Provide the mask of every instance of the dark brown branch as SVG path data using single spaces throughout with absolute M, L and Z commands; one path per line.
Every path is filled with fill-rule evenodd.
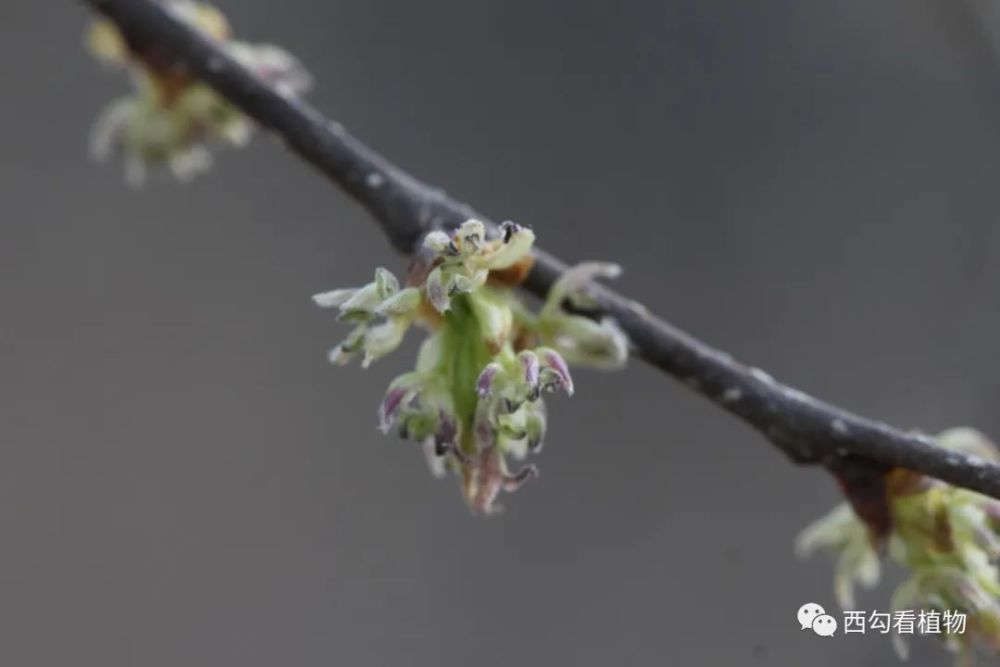
M 751 425 L 798 464 L 820 464 L 836 470 L 846 461 L 876 470 L 901 466 L 1000 499 L 1000 465 L 938 447 L 929 436 L 903 431 L 828 404 L 776 381 L 761 371 L 741 364 L 654 315 L 643 306 L 601 285 L 591 289 L 603 312 L 617 320 L 642 358 Z M 167 13 L 155 0 L 83 0 L 118 25 L 135 52 L 174 63 L 201 78 L 257 122 L 284 139 L 288 147 L 363 205 L 373 216 L 396 249 L 409 254 L 429 229 L 454 226 L 471 217 L 488 220 L 469 206 L 410 176 L 352 136 L 341 126 L 301 100 L 283 96 L 254 77 L 214 44 Z M 534 267 L 523 287 L 533 294 L 543 297 L 567 265 L 542 250 L 536 251 Z

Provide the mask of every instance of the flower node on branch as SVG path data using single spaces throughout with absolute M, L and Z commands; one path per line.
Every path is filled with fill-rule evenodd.
M 453 233 L 429 232 L 404 288 L 390 272 L 379 267 L 372 282 L 360 288 L 336 290 L 314 296 L 317 306 L 339 309 L 339 319 L 354 325 L 352 332 L 329 353 L 331 363 L 344 364 L 359 356 L 364 367 L 397 348 L 411 325 L 418 324 L 430 332 L 419 351 L 415 370 L 398 377 L 390 385 L 378 411 L 378 428 L 385 433 L 395 431 L 403 438 L 421 443 L 436 474 L 452 472 L 459 477 L 464 497 L 474 513 L 491 514 L 500 510 L 495 501 L 500 491 L 514 491 L 538 473 L 533 464 L 511 471 L 507 459 L 523 459 L 540 449 L 548 425 L 542 394 L 562 391 L 571 396 L 574 390 L 569 363 L 608 369 L 620 368 L 626 362 L 628 346 L 625 336 L 612 320 L 595 321 L 563 310 L 564 304 L 586 304 L 586 285 L 593 277 L 618 275 L 617 266 L 590 262 L 572 269 L 554 286 L 541 310 L 534 314 L 517 297 L 506 280 L 531 258 L 530 252 L 535 237 L 531 230 L 509 222 L 502 225 L 499 238 L 488 238 L 483 222 L 468 220 Z
M 1000 553 L 1000 501 L 898 467 L 889 471 L 884 480 L 884 490 L 891 524 L 883 536 L 845 503 L 806 529 L 799 537 L 796 548 L 803 556 L 820 548 L 838 553 L 835 587 L 838 602 L 844 610 L 854 609 L 854 584 L 872 587 L 878 582 L 882 554 L 908 571 L 909 576 L 892 597 L 893 611 L 916 608 L 941 611 L 960 611 L 968 614 L 968 628 L 965 634 L 945 634 L 949 647 L 963 658 L 968 657 L 976 641 L 993 651 L 1000 650 L 1000 581 L 997 564 Z M 992 462 L 1000 459 L 998 449 L 978 431 L 956 427 L 937 436 L 938 443 L 949 450 L 971 454 Z M 898 653 L 905 658 L 909 648 L 897 633 L 893 638 Z
M 253 124 L 242 112 L 186 70 L 153 49 L 132 47 L 111 21 L 97 20 L 87 34 L 88 49 L 100 60 L 128 71 L 135 89 L 132 93 L 111 103 L 95 123 L 91 137 L 91 152 L 102 161 L 114 153 L 123 154 L 127 180 L 134 185 L 142 184 L 149 166 L 166 165 L 177 178 L 186 180 L 208 168 L 212 162 L 207 146 L 213 140 L 240 147 L 248 142 Z M 255 45 L 234 40 L 227 20 L 219 11 L 209 5 L 188 0 L 165 0 L 162 5 L 175 16 L 220 46 L 227 55 L 285 94 L 296 95 L 305 92 L 310 85 L 310 78 L 298 61 L 282 49 L 271 45 Z

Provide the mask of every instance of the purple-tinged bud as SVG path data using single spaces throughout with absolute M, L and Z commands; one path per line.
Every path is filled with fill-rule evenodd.
M 458 425 L 453 415 L 446 410 L 440 409 L 438 415 L 438 427 L 434 437 L 438 447 L 444 447 L 456 444 L 458 433 Z
M 502 368 L 499 364 L 494 362 L 489 364 L 484 368 L 477 381 L 477 393 L 480 398 L 485 398 L 489 396 L 493 393 L 495 384 L 499 376 L 502 372 Z
M 521 364 L 523 382 L 528 386 L 528 396 L 531 401 L 537 400 L 539 393 L 539 384 L 540 366 L 538 356 L 532 351 L 525 350 L 518 354 L 518 358 Z
M 567 394 L 571 396 L 575 390 L 568 366 L 562 356 L 557 352 L 550 348 L 542 348 L 537 351 L 544 369 L 549 372 L 545 374 L 548 377 L 542 381 L 548 391 L 555 391 L 561 388 L 565 390 Z
M 383 434 L 387 434 L 391 429 L 405 401 L 412 392 L 412 388 L 403 386 L 399 387 L 390 387 L 382 401 L 379 407 L 378 414 L 378 428 Z

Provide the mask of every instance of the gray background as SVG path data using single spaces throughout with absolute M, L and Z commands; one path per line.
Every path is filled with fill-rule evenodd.
M 241 154 L 223 153 L 213 174 L 185 188 L 160 177 L 138 192 L 125 187 L 119 165 L 92 166 L 83 148 L 90 120 L 125 84 L 81 54 L 85 10 L 73 3 L 19 2 L 1 8 L 0 228 L 0 665 L 37 666 L 588 665 L 883 665 L 895 662 L 885 637 L 810 637 L 795 626 L 794 611 L 806 600 L 833 606 L 828 560 L 796 561 L 790 549 L 795 532 L 839 499 L 833 482 L 820 471 L 794 468 L 750 431 L 640 363 L 615 376 L 581 372 L 573 401 L 556 398 L 541 480 L 506 500 L 507 515 L 493 521 L 470 518 L 452 481 L 433 481 L 415 447 L 376 434 L 373 413 L 386 383 L 410 364 L 412 347 L 368 370 L 328 368 L 323 355 L 346 330 L 308 301 L 312 292 L 366 281 L 375 265 L 403 266 L 362 212 L 266 137 Z M 1000 76 L 981 28 L 957 0 L 840 0 L 836 2 L 684 0 L 609 2 L 514 0 L 229 2 L 223 3 L 243 36 L 288 44 L 317 74 L 316 103 L 389 155 L 492 215 L 533 225 L 543 244 L 568 259 L 604 258 L 627 266 L 620 287 L 687 329 L 809 391 L 894 423 L 933 430 L 968 423 L 1000 435 L 999 284 Z M 924 641 L 911 665 L 945 665 L 946 654 Z M 860 598 L 866 609 L 887 606 L 886 588 Z

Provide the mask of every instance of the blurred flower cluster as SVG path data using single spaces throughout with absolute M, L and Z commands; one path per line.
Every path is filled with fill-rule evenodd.
M 568 363 L 611 369 L 624 365 L 628 349 L 626 337 L 612 320 L 597 321 L 564 310 L 564 306 L 585 306 L 588 300 L 583 288 L 591 278 L 618 275 L 617 266 L 598 263 L 583 264 L 569 271 L 553 287 L 540 312 L 532 312 L 517 299 L 510 286 L 530 267 L 533 231 L 512 223 L 503 223 L 498 238 L 489 238 L 483 222 L 468 220 L 453 233 L 429 232 L 404 288 L 388 270 L 378 269 L 372 282 L 360 288 L 338 290 L 316 295 L 313 300 L 321 307 L 339 309 L 339 318 L 355 327 L 330 353 L 330 362 L 342 365 L 359 356 L 364 367 L 398 347 L 410 325 L 418 324 L 430 333 L 419 349 L 415 369 L 392 381 L 378 411 L 378 429 L 422 444 L 435 473 L 458 475 L 465 500 L 475 513 L 492 514 L 500 509 L 495 501 L 500 491 L 514 491 L 538 473 L 533 464 L 511 471 L 507 459 L 523 459 L 541 447 L 548 423 L 542 393 L 562 391 L 571 396 L 574 389 Z
M 214 140 L 237 146 L 246 145 L 253 125 L 245 115 L 182 67 L 154 52 L 131 48 L 119 30 L 108 20 L 97 20 L 86 35 L 89 49 L 98 59 L 129 72 L 134 92 L 111 103 L 95 123 L 91 137 L 91 152 L 99 159 L 106 159 L 115 152 L 123 155 L 127 180 L 132 184 L 142 184 L 150 166 L 166 165 L 178 179 L 188 179 L 208 168 L 212 158 L 206 146 Z M 232 39 L 230 27 L 225 17 L 212 6 L 192 0 L 160 0 L 163 7 L 207 38 L 222 45 L 229 56 L 286 95 L 298 95 L 309 88 L 310 77 L 296 59 L 279 47 L 249 44 Z
M 854 584 L 872 587 L 880 577 L 880 557 L 883 553 L 907 571 L 908 577 L 892 596 L 892 611 L 918 608 L 928 610 L 965 612 L 969 617 L 966 633 L 945 635 L 949 648 L 958 654 L 960 662 L 970 660 L 976 645 L 992 652 L 1000 652 L 1000 581 L 997 564 L 1000 554 L 1000 501 L 901 469 L 894 469 L 887 474 L 885 491 L 891 519 L 891 530 L 886 537 L 876 536 L 856 515 L 848 504 L 843 504 L 805 530 L 798 539 L 797 550 L 802 556 L 821 548 L 838 554 L 834 589 L 840 606 L 846 610 L 854 609 Z M 1000 459 L 998 448 L 979 432 L 965 427 L 944 431 L 936 439 L 941 446 L 994 461 Z M 905 659 L 909 648 L 897 633 L 893 638 L 898 654 Z

